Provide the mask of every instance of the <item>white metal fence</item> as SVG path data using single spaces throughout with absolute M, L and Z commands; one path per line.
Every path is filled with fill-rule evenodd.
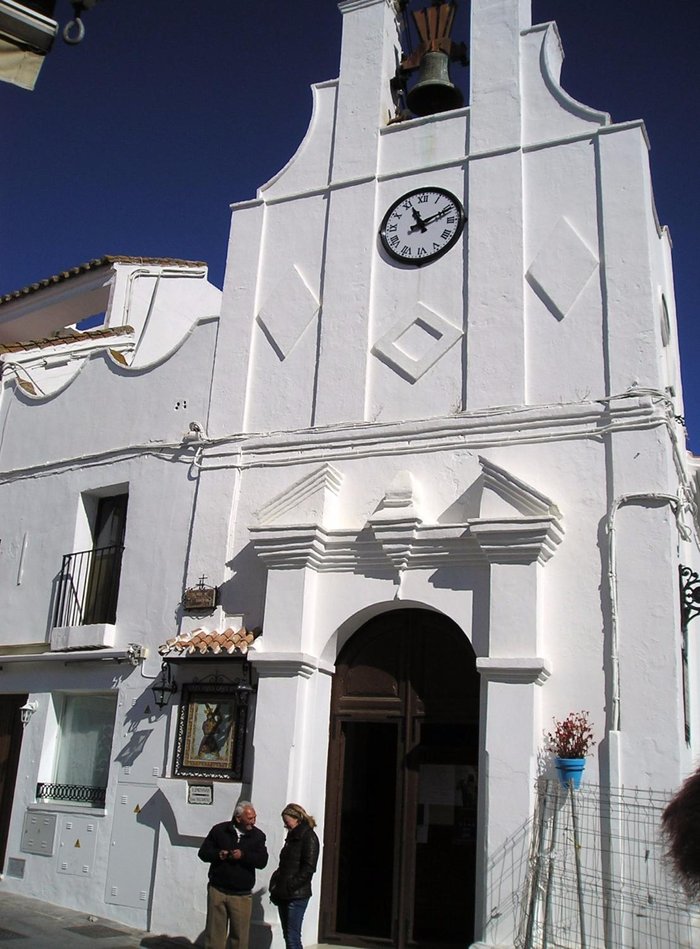
M 543 779 L 539 784 L 526 883 L 520 895 L 520 923 L 517 944 L 522 949 L 604 949 L 700 949 L 700 908 L 690 905 L 681 887 L 675 882 L 664 858 L 664 847 L 660 832 L 660 817 L 670 795 L 652 791 L 602 788 L 584 784 L 577 792 Z

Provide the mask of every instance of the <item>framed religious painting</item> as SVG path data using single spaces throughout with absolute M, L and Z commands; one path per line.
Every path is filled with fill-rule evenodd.
M 224 780 L 238 780 L 242 777 L 247 719 L 247 706 L 248 692 L 240 689 L 236 684 L 215 682 L 183 684 L 181 702 L 179 708 L 175 752 L 174 777 L 201 777 Z

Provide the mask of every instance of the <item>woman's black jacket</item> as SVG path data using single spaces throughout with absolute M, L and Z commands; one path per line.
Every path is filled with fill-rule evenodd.
M 311 896 L 311 879 L 316 869 L 319 853 L 319 840 L 311 826 L 305 820 L 288 832 L 285 843 L 280 854 L 278 869 L 273 873 L 270 883 L 270 896 L 273 904 L 294 899 L 303 899 Z

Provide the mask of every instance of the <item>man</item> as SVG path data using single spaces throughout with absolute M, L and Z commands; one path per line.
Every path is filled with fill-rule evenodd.
M 265 868 L 268 858 L 264 833 L 255 827 L 256 813 L 251 802 L 243 801 L 236 806 L 231 820 L 212 826 L 197 855 L 202 861 L 209 863 L 207 913 L 205 936 L 205 949 L 225 949 L 229 936 L 231 949 L 248 949 L 249 932 L 252 909 L 252 891 L 255 881 L 255 870 Z

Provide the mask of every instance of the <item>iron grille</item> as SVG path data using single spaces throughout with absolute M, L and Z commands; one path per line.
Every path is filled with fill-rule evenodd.
M 36 791 L 36 800 L 62 801 L 87 805 L 95 807 L 105 807 L 106 788 L 80 785 L 72 785 L 48 783 L 38 783 Z
M 115 619 L 123 550 L 123 546 L 115 545 L 64 555 L 58 583 L 53 627 L 78 626 L 99 623 L 113 624 Z

